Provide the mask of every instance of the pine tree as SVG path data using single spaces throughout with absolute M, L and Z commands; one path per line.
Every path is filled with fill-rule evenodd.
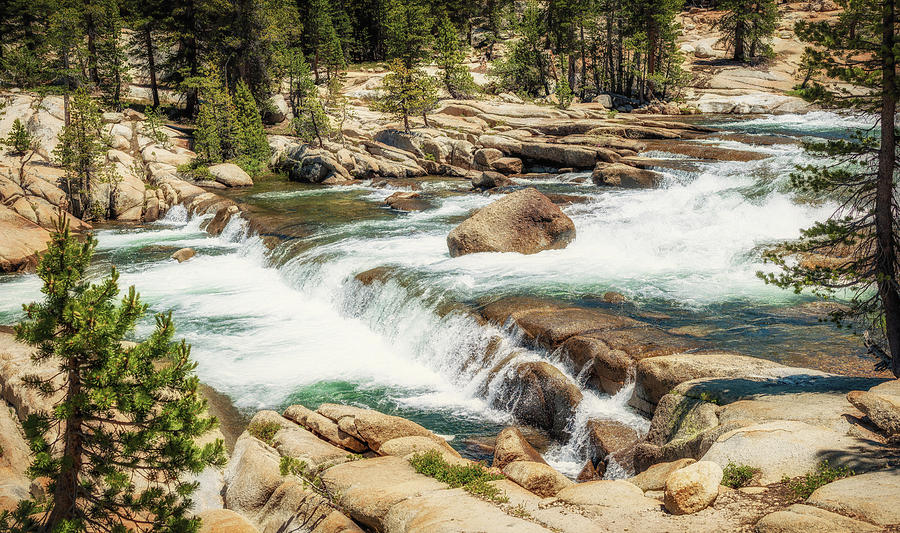
M 778 15 L 778 10 L 775 0 L 725 0 L 719 3 L 719 8 L 728 11 L 717 24 L 723 33 L 722 40 L 729 46 L 733 46 L 735 61 L 743 61 L 753 58 L 768 56 L 771 52 L 771 47 L 768 41 L 775 32 Z
M 106 99 L 115 110 L 122 111 L 122 92 L 125 85 L 130 81 L 130 77 L 125 46 L 123 46 L 122 37 L 123 23 L 117 0 L 92 1 L 97 30 L 95 48 L 97 82 Z
M 137 322 L 147 310 L 132 286 L 117 304 L 119 292 L 117 271 L 97 284 L 88 283 L 85 275 L 97 242 L 90 235 L 83 243 L 70 234 L 66 222 L 60 222 L 38 267 L 45 300 L 25 306 L 25 320 L 16 326 L 16 338 L 35 347 L 34 361 L 58 363 L 59 374 L 51 378 L 28 376 L 26 384 L 44 394 L 63 392 L 51 411 L 29 416 L 24 426 L 34 454 L 31 475 L 50 477 L 49 498 L 45 508 L 32 502 L 23 502 L 16 513 L 0 515 L 0 529 L 7 531 L 37 529 L 56 532 L 107 531 L 197 532 L 200 520 L 189 516 L 190 498 L 198 483 L 185 481 L 185 474 L 198 473 L 208 466 L 223 466 L 225 458 L 221 439 L 199 448 L 194 441 L 216 426 L 216 420 L 205 415 L 205 402 L 200 396 L 188 345 L 172 341 L 175 329 L 170 315 L 156 315 L 156 328 L 148 338 L 133 347 L 123 347 L 123 338 L 134 331 Z
M 64 169 L 63 188 L 67 194 L 68 210 L 78 218 L 86 219 L 92 217 L 91 192 L 92 186 L 100 182 L 109 180 L 114 170 L 106 159 L 108 144 L 102 132 L 103 123 L 98 105 L 89 95 L 85 89 L 81 88 L 75 92 L 68 107 L 68 121 L 59 135 L 59 142 L 53 153 L 57 163 Z
M 198 155 L 198 159 L 204 164 L 215 164 L 232 158 L 238 155 L 237 136 L 237 128 L 234 103 L 231 96 L 222 84 L 220 77 L 214 73 L 210 73 L 198 82 L 199 88 L 200 105 L 196 129 L 193 136 L 194 140 L 194 150 Z
M 398 120 L 402 120 L 405 131 L 410 132 L 409 117 L 421 114 L 424 118 L 426 127 L 428 126 L 427 112 L 434 108 L 437 101 L 437 87 L 433 78 L 420 69 L 407 69 L 403 61 L 396 59 L 389 64 L 390 71 L 383 79 L 382 89 L 377 98 L 373 109 L 393 115 Z
M 30 133 L 22 123 L 20 119 L 16 118 L 5 141 L 0 141 L 0 144 L 6 144 L 11 150 L 13 154 L 19 156 L 18 180 L 20 185 L 24 184 L 25 167 L 35 154 L 38 147 L 38 142 Z M 0 111 L 1 116 L 3 111 Z
M 502 86 L 532 95 L 541 94 L 545 96 L 550 94 L 550 87 L 547 79 L 549 60 L 544 49 L 545 31 L 543 11 L 537 3 L 532 1 L 527 4 L 517 27 L 521 37 L 518 41 L 514 42 L 508 56 L 493 63 L 492 74 L 499 78 Z
M 425 4 L 416 0 L 389 0 L 387 15 L 385 25 L 388 57 L 401 59 L 406 70 L 411 71 L 415 69 L 421 60 L 426 57 L 427 47 L 431 39 L 431 29 L 432 23 Z
M 293 58 L 291 73 L 291 82 L 290 101 L 295 117 L 292 124 L 294 132 L 306 143 L 318 142 L 320 148 L 324 143 L 324 139 L 329 138 L 332 132 L 331 122 L 319 97 L 309 66 L 301 52 L 297 51 Z
M 465 56 L 455 27 L 448 17 L 444 16 L 437 28 L 437 37 L 435 43 L 435 56 L 437 67 L 442 70 L 441 79 L 444 86 L 453 98 L 467 98 L 476 92 L 477 88 L 471 74 L 463 63 Z
M 258 173 L 266 165 L 271 151 L 267 140 L 258 108 L 248 85 L 243 80 L 238 83 L 234 97 L 235 118 L 237 138 L 236 143 L 236 153 L 239 165 L 252 173 Z
M 784 269 L 780 275 L 763 276 L 766 281 L 799 292 L 806 288 L 825 297 L 833 296 L 836 291 L 848 291 L 852 294 L 851 309 L 834 313 L 832 317 L 836 322 L 850 321 L 865 327 L 865 345 L 878 360 L 876 368 L 891 370 L 895 376 L 900 377 L 900 224 L 897 185 L 899 179 L 896 113 L 898 95 L 897 58 L 900 53 L 900 6 L 891 0 L 841 0 L 843 10 L 835 21 L 799 22 L 794 29 L 801 38 L 812 44 L 814 59 L 810 65 L 842 83 L 828 86 L 816 80 L 800 91 L 805 98 L 824 106 L 860 110 L 876 114 L 879 123 L 871 130 L 852 132 L 848 139 L 807 144 L 807 149 L 812 153 L 831 160 L 832 164 L 807 166 L 791 177 L 793 185 L 802 192 L 837 197 L 843 203 L 833 216 L 805 231 L 802 239 L 767 254 L 767 258 Z M 811 254 L 840 257 L 823 266 L 794 260 L 796 254 Z

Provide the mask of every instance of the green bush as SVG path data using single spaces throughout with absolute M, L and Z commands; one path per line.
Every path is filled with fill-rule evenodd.
M 736 489 L 747 485 L 759 471 L 759 469 L 748 465 L 738 465 L 730 461 L 723 470 L 723 478 L 721 484 Z
M 492 473 L 481 464 L 461 465 L 451 465 L 435 449 L 421 454 L 416 453 L 410 461 L 416 472 L 433 478 L 447 484 L 452 488 L 461 487 L 468 492 L 487 500 L 497 502 L 505 502 L 509 499 L 502 495 L 500 490 L 487 482 L 505 478 L 501 475 Z
M 854 472 L 847 467 L 831 467 L 827 460 L 819 464 L 814 472 L 793 480 L 785 478 L 782 481 L 787 483 L 792 492 L 800 499 L 806 499 L 817 489 L 822 486 L 842 478 L 853 476 Z
M 254 437 L 270 445 L 271 447 L 275 435 L 281 427 L 276 421 L 267 421 L 265 422 L 254 422 L 248 426 L 247 431 Z

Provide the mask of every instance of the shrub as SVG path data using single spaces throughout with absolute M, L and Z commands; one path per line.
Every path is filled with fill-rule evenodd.
M 253 436 L 271 446 L 273 443 L 274 437 L 281 427 L 277 422 L 271 421 L 267 421 L 265 422 L 254 422 L 248 426 L 247 431 Z
M 814 472 L 793 480 L 789 479 L 783 479 L 783 482 L 787 482 L 789 487 L 799 499 L 806 499 L 817 489 L 822 486 L 842 478 L 853 476 L 854 472 L 847 467 L 831 467 L 827 460 L 819 464 Z
M 738 465 L 730 461 L 723 470 L 723 478 L 721 484 L 736 489 L 747 485 L 759 471 L 759 469 L 748 465 Z
M 416 453 L 410 461 L 416 472 L 433 478 L 447 484 L 452 488 L 461 487 L 468 492 L 487 500 L 498 502 L 504 502 L 509 500 L 505 496 L 501 496 L 501 491 L 487 482 L 505 478 L 501 475 L 492 473 L 481 464 L 461 465 L 451 465 L 435 449 L 421 454 Z

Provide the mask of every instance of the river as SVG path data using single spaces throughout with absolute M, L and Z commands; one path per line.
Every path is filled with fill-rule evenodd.
M 433 209 L 408 214 L 394 213 L 379 205 L 389 194 L 405 188 L 380 188 L 365 184 L 325 189 L 272 178 L 231 196 L 270 221 L 273 232 L 290 237 L 272 249 L 241 220 L 234 218 L 220 237 L 211 237 L 201 230 L 202 218 L 189 218 L 184 207 L 173 208 L 161 222 L 137 227 L 105 227 L 95 232 L 100 244 L 92 273 L 101 274 L 114 264 L 121 272 L 121 286 L 134 285 L 154 312 L 172 311 L 180 333 L 192 346 L 201 379 L 230 397 L 241 410 L 280 409 L 296 401 L 313 408 L 323 402 L 353 403 L 408 417 L 444 436 L 470 456 L 479 457 L 478 438 L 495 434 L 513 419 L 506 410 L 490 407 L 498 389 L 484 366 L 466 364 L 498 334 L 504 339 L 495 360 L 519 350 L 518 361 L 545 359 L 578 380 L 553 354 L 522 349 L 516 331 L 477 323 L 465 307 L 510 295 L 545 296 L 587 306 L 612 308 L 671 331 L 690 334 L 718 347 L 790 364 L 831 368 L 862 363 L 859 339 L 803 311 L 811 298 L 765 285 L 755 274 L 772 268 L 761 263 L 761 251 L 780 240 L 798 237 L 801 230 L 834 211 L 833 202 L 798 198 L 791 192 L 789 175 L 797 165 L 813 162 L 796 140 L 845 136 L 849 129 L 867 126 L 863 119 L 820 112 L 715 124 L 739 134 L 719 146 L 765 153 L 766 158 L 747 162 L 706 162 L 688 170 L 666 170 L 663 186 L 653 190 L 598 189 L 581 173 L 519 183 L 547 192 L 577 195 L 588 199 L 563 208 L 576 224 L 577 237 L 567 248 L 530 255 L 491 253 L 449 258 L 445 235 L 471 211 L 488 204 L 497 197 L 462 192 L 463 181 L 435 178 L 420 182 Z M 588 418 L 614 418 L 645 431 L 649 423 L 626 407 L 629 388 L 612 397 L 587 389 L 573 425 L 580 428 Z M 20 304 L 40 297 L 35 276 L 0 276 L 0 323 L 12 323 L 21 316 Z M 570 442 L 552 444 L 544 453 L 549 462 L 567 474 L 576 475 L 584 461 L 583 435 L 576 432 Z M 353 276 L 375 267 L 389 268 L 388 282 L 363 286 Z M 173 250 L 192 246 L 199 255 L 182 265 L 168 259 Z M 602 302 L 603 293 L 617 290 L 629 299 L 621 308 Z M 782 136 L 784 142 L 752 144 L 753 135 Z M 655 151 L 648 156 L 677 160 L 684 157 Z M 147 333 L 153 325 L 148 318 L 139 328 L 138 337 Z

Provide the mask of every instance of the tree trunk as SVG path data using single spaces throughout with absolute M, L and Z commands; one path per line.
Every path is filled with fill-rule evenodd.
M 744 22 L 740 21 L 735 24 L 734 43 L 734 60 L 743 62 L 745 59 L 745 53 L 744 49 L 745 45 L 744 40 L 744 35 L 745 31 Z
M 96 84 L 100 83 L 98 64 L 98 59 L 96 47 L 96 26 L 92 14 L 88 13 L 85 20 L 87 33 L 87 43 L 89 70 L 90 79 Z
M 891 356 L 891 369 L 895 377 L 900 377 L 900 294 L 896 277 L 897 251 L 894 245 L 893 219 L 894 205 L 894 175 L 896 142 L 895 133 L 896 93 L 896 59 L 894 53 L 895 42 L 894 27 L 896 20 L 894 0 L 882 0 L 882 89 L 881 136 L 876 193 L 875 222 L 877 243 L 876 250 L 876 272 L 878 276 L 878 288 L 885 316 L 885 331 Z
M 154 50 L 152 35 L 152 30 L 149 23 L 144 27 L 145 50 L 147 57 L 150 80 L 153 107 L 156 108 L 160 106 L 157 78 Z
M 63 439 L 64 445 L 63 460 L 52 499 L 52 508 L 45 527 L 46 531 L 53 531 L 57 525 L 64 521 L 76 519 L 79 513 L 77 506 L 77 493 L 83 461 L 83 454 L 81 436 L 83 420 L 81 412 L 77 405 L 73 408 L 71 415 L 66 418 Z M 74 363 L 70 363 L 71 367 L 68 372 L 68 385 L 66 395 L 68 401 L 78 401 L 77 397 L 81 395 L 81 387 L 80 376 Z

